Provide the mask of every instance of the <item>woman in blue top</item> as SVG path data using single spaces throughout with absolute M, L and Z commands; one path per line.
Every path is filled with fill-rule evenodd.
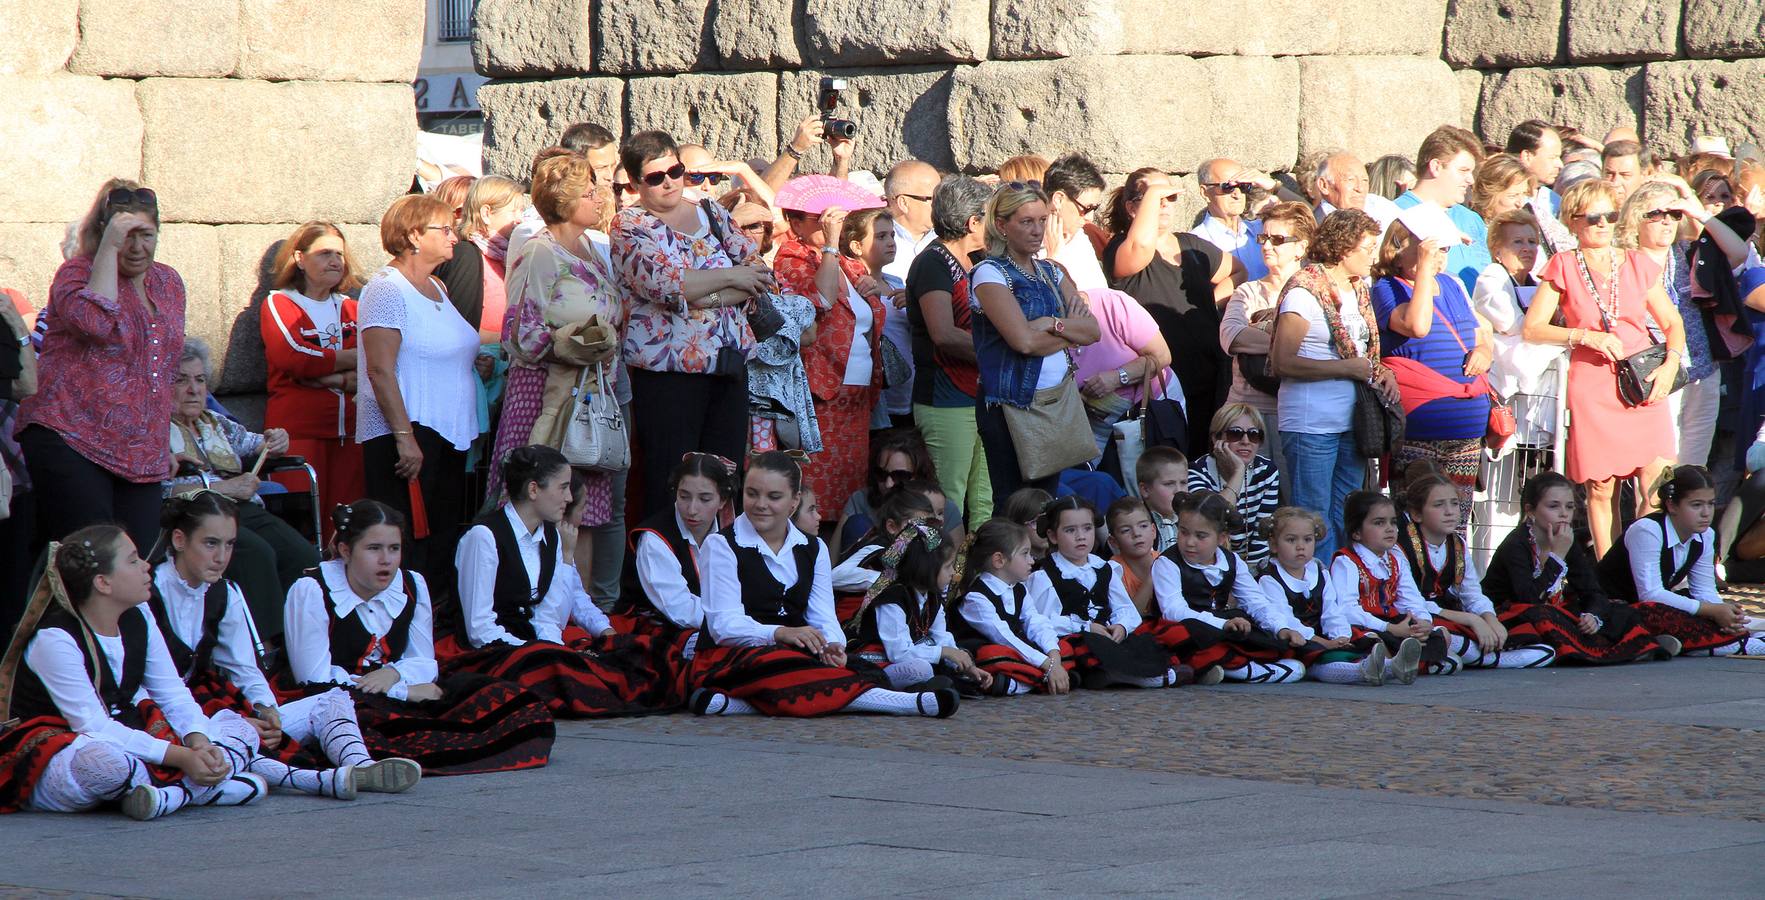
M 1404 442 L 1393 457 L 1393 469 L 1400 470 L 1414 460 L 1434 459 L 1458 490 L 1461 506 L 1460 523 L 1468 522 L 1490 410 L 1489 385 L 1484 377 L 1493 357 L 1493 344 L 1488 329 L 1477 320 L 1462 282 L 1444 272 L 1448 244 L 1463 238 L 1444 215 L 1424 207 L 1413 207 L 1392 224 L 1382 242 L 1370 297 L 1381 332 L 1384 363 L 1395 373 L 1406 415 Z
M 993 498 L 1000 502 L 1025 485 L 1053 491 L 1057 474 L 1026 482 L 1002 406 L 1028 407 L 1038 391 L 1058 387 L 1073 375 L 1069 349 L 1097 342 L 1101 329 L 1080 294 L 1057 263 L 1035 259 L 1042 246 L 1049 213 L 1048 198 L 1036 183 L 1012 182 L 1001 186 L 988 202 L 984 212 L 989 256 L 971 271 L 974 317 L 971 323 L 979 374 L 976 421 L 986 454 Z

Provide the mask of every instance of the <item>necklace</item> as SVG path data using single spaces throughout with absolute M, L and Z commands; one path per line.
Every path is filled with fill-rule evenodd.
M 1607 247 L 1609 264 L 1608 268 L 1607 295 L 1603 297 L 1592 279 L 1584 251 L 1577 251 L 1577 258 L 1586 287 L 1601 312 L 1608 331 L 1612 329 L 1611 323 L 1618 321 L 1621 306 L 1619 290 L 1619 252 Z

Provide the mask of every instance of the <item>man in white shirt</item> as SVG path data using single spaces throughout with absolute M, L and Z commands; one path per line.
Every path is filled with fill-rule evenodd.
M 1102 204 L 1106 185 L 1099 168 L 1083 155 L 1074 153 L 1060 157 L 1051 164 L 1043 177 L 1043 189 L 1050 197 L 1050 222 L 1045 234 L 1047 255 L 1065 268 L 1079 291 L 1107 289 L 1108 282 L 1084 225 Z
M 1312 174 L 1311 193 L 1316 202 L 1314 211 L 1320 223 L 1329 213 L 1339 209 L 1361 209 L 1375 219 L 1383 231 L 1397 217 L 1399 210 L 1391 200 L 1369 192 L 1369 183 L 1366 166 L 1357 156 L 1347 151 L 1336 151 L 1323 155 Z
M 885 201 L 894 224 L 895 256 L 882 270 L 891 287 L 902 288 L 914 260 L 937 238 L 932 226 L 932 195 L 941 179 L 936 169 L 925 162 L 909 159 L 896 163 L 886 174 L 883 183 Z M 901 352 L 911 374 L 912 346 L 908 318 L 903 308 L 890 304 L 885 307 L 886 316 L 881 334 Z M 903 383 L 884 390 L 879 405 L 897 422 L 911 418 L 913 379 L 910 375 Z
M 1191 232 L 1234 257 L 1234 284 L 1261 279 L 1268 273 L 1256 239 L 1261 230 L 1260 223 L 1245 218 L 1250 195 L 1260 182 L 1256 174 L 1233 160 L 1221 158 L 1203 162 L 1197 173 L 1207 207 L 1203 220 Z

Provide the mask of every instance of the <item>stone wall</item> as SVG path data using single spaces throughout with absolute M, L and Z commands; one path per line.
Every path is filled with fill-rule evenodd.
M 39 307 L 46 299 L 67 222 L 85 215 L 99 186 L 109 177 L 135 178 L 158 192 L 163 223 L 158 258 L 181 272 L 188 291 L 188 332 L 206 338 L 218 353 L 218 392 L 261 392 L 264 376 L 255 306 L 265 293 L 260 278 L 275 244 L 301 222 L 317 218 L 342 223 L 360 266 L 380 266 L 378 217 L 413 179 L 416 120 L 412 88 L 422 41 L 424 0 L 184 0 L 144 3 L 127 0 L 0 0 L 0 203 L 0 284 L 20 289 Z
M 1466 108 L 1480 132 L 1499 140 L 1515 123 L 1534 116 L 1571 123 L 1598 136 L 1618 125 L 1637 128 L 1646 144 L 1663 153 L 1684 153 L 1695 135 L 1707 133 L 1764 143 L 1765 77 L 1765 5 L 1755 0 L 1452 0 L 1446 18 L 1444 57 L 1464 79 Z
M 1309 151 L 1343 145 L 1367 157 L 1413 150 L 1434 125 L 1464 121 L 1459 81 L 1441 55 L 1447 0 L 620 0 L 603 0 L 594 6 L 545 0 L 480 0 L 475 63 L 492 81 L 478 92 L 487 119 L 486 170 L 523 177 L 535 152 L 556 140 L 565 125 L 586 119 L 629 131 L 661 126 L 727 157 L 772 156 L 813 106 L 818 77 L 834 74 L 849 81 L 845 110 L 862 128 L 855 165 L 877 171 L 908 155 L 951 170 L 986 171 L 1011 154 L 1084 149 L 1116 176 L 1148 163 L 1188 174 L 1208 156 L 1227 153 L 1258 167 L 1284 170 Z M 826 150 L 816 150 L 804 167 L 826 170 Z

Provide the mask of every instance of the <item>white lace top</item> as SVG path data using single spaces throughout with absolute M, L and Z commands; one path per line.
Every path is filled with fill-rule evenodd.
M 358 311 L 358 328 L 362 332 L 378 327 L 399 331 L 402 339 L 396 363 L 398 385 L 409 420 L 434 430 L 458 450 L 465 451 L 479 432 L 473 363 L 479 348 L 478 332 L 453 307 L 439 281 L 432 280 L 443 298 L 439 303 L 423 295 L 395 268 L 383 268 L 362 290 Z M 358 355 L 357 440 L 363 442 L 392 433 L 369 381 L 366 352 Z

